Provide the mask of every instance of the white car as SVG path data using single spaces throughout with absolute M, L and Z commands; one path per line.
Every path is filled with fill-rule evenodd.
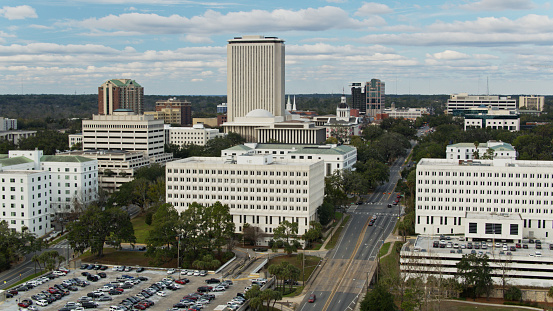
M 194 275 L 194 271 L 190 270 L 187 272 L 188 277 L 189 276 L 193 276 Z
M 188 274 L 188 270 L 187 269 L 183 269 L 182 271 L 181 269 L 180 275 L 183 276 L 187 275 Z
M 199 270 L 195 270 L 193 275 L 195 276 L 199 276 L 200 275 L 200 271 Z
M 158 296 L 165 297 L 167 295 L 165 291 L 160 291 L 156 293 Z
M 43 299 L 36 302 L 36 304 L 40 306 L 46 306 L 48 305 L 48 301 Z
M 227 289 L 223 286 L 218 286 L 212 289 L 214 290 L 211 291 L 217 292 L 224 291 Z
M 167 270 L 167 274 L 173 274 L 177 271 L 173 268 L 171 268 Z

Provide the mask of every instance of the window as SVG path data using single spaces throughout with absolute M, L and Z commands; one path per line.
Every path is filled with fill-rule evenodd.
M 477 232 L 477 223 L 469 223 L 469 233 L 473 233 L 476 234 Z
M 502 231 L 501 226 L 501 224 L 486 223 L 485 226 L 485 233 L 488 234 L 501 235 Z

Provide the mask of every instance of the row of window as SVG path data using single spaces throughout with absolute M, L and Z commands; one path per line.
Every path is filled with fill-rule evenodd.
M 234 183 L 243 184 L 268 184 L 299 185 L 307 185 L 309 181 L 305 180 L 300 180 L 292 181 L 284 180 L 262 179 L 256 179 L 258 180 L 250 179 L 240 179 L 216 178 L 197 178 L 183 177 L 179 178 L 175 177 L 167 177 L 168 182 L 174 182 L 203 183 L 225 183 L 236 184 Z
M 195 194 L 179 194 L 181 195 L 169 193 L 167 195 L 168 198 L 176 198 L 197 199 L 204 200 L 202 199 L 211 200 L 209 199 L 218 200 L 239 200 L 237 201 L 245 200 L 256 201 L 261 201 L 262 197 L 256 197 L 252 196 L 248 197 L 246 196 L 242 197 L 242 196 L 225 195 Z M 292 198 L 282 197 L 263 197 L 263 201 L 273 201 L 280 202 L 282 199 L 282 202 L 302 202 L 306 203 L 309 199 L 307 197 L 299 198 L 301 197 L 296 198 Z
M 447 176 L 458 177 L 456 176 L 462 177 L 466 176 L 467 177 L 484 177 L 507 178 L 505 177 L 514 178 L 528 178 L 533 179 L 537 178 L 539 179 L 543 178 L 547 179 L 549 178 L 553 178 L 553 174 L 540 174 L 542 173 L 537 174 L 531 173 L 532 174 L 524 173 L 507 173 L 475 172 L 454 172 L 432 171 L 419 171 L 418 174 L 420 176 L 444 176 L 449 177 Z
M 262 210 L 268 210 L 285 211 L 308 212 L 308 206 L 285 206 L 277 205 L 275 206 L 271 205 L 249 204 L 236 204 L 229 204 L 230 209 L 239 209 Z M 167 202 L 176 207 L 188 207 L 192 202 Z
M 540 205 L 546 205 L 550 204 L 553 205 L 553 200 L 550 201 L 546 200 L 531 200 L 521 199 L 523 200 L 515 199 L 496 199 L 486 198 L 488 199 L 480 198 L 457 198 L 453 197 L 453 198 L 448 197 L 442 198 L 444 197 L 420 197 L 416 200 L 419 202 L 450 202 L 457 203 L 455 202 L 464 203 L 462 202 L 471 203 L 496 204 L 500 203 L 505 204 L 510 204 L 535 205 L 533 204 Z
M 222 170 L 184 169 L 174 169 L 168 168 L 167 173 L 193 174 L 221 175 L 246 175 L 255 176 L 253 175 L 262 176 L 281 176 L 285 177 L 290 176 L 290 177 L 294 176 L 301 177 L 299 176 L 307 177 L 309 173 L 305 172 L 283 171 L 264 171 L 232 170 Z
M 508 186 L 513 187 L 513 186 L 520 187 L 543 187 L 549 187 L 550 183 L 532 182 L 509 182 L 501 181 L 503 182 L 495 181 L 496 182 L 488 181 L 474 181 L 466 180 L 468 181 L 460 180 L 432 180 L 424 179 L 426 180 L 419 179 L 418 182 L 419 185 L 426 184 L 452 185 L 454 186 L 458 185 L 465 186 L 463 185 L 472 186 L 470 185 L 477 186 L 496 186 L 496 187 L 500 186 L 504 187 Z M 551 183 L 551 187 L 553 187 L 553 183 Z
M 235 191 L 240 192 L 263 193 L 285 193 L 308 194 L 308 189 L 290 188 L 291 189 L 283 188 L 266 188 L 228 187 L 229 186 L 224 187 L 218 186 L 220 187 L 211 186 L 213 187 L 205 186 L 180 186 L 180 190 L 195 191 L 206 191 L 233 192 Z M 179 186 L 168 185 L 166 190 L 179 190 Z
M 471 212 L 469 211 L 478 212 L 496 212 L 509 213 L 536 214 L 553 214 L 553 209 L 527 208 L 497 207 L 481 207 L 445 206 L 439 206 L 431 205 L 433 206 L 423 205 L 425 206 L 419 205 L 417 207 L 418 210 L 436 210 L 443 211 L 441 210 L 450 211 L 464 211 Z

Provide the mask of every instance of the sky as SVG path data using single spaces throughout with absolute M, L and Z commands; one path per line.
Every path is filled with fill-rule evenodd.
M 553 13 L 550 2 L 538 0 L 505 0 L 397 1 L 369 2 L 346 0 L 205 0 L 1 0 L 0 5 L 0 94 L 95 94 L 102 83 L 113 78 L 132 78 L 143 86 L 147 95 L 226 95 L 226 40 L 245 35 L 273 36 L 286 40 L 286 94 L 350 93 L 348 84 L 378 78 L 386 83 L 386 94 L 523 94 L 546 95 L 553 94 Z

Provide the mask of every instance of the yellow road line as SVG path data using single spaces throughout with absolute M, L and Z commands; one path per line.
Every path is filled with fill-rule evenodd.
M 344 278 L 351 265 L 356 254 L 363 240 L 366 231 L 368 227 L 368 224 L 369 220 L 367 220 L 361 233 L 358 238 L 356 245 L 353 251 L 351 256 L 348 261 L 346 268 L 343 270 L 344 272 L 339 280 L 334 287 L 330 295 L 322 309 L 322 311 L 326 311 L 328 308 L 332 300 Z

